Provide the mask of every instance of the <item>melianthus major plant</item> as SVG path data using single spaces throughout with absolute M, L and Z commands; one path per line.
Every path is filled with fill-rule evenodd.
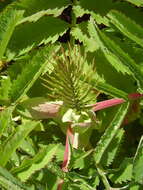
M 98 189 L 128 189 L 135 190 L 142 189 L 143 170 L 142 125 L 142 99 L 143 84 L 142 61 L 142 38 L 143 34 L 142 17 L 142 0 L 105 0 L 88 0 L 63 0 L 59 1 L 43 0 L 10 0 L 0 1 L 1 12 L 0 17 L 0 133 L 0 183 L 1 189 L 25 189 L 72 190 L 81 189 L 85 190 Z

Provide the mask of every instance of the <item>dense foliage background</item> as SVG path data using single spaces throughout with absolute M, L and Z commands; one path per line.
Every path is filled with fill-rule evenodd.
M 0 7 L 0 189 L 5 190 L 93 190 L 119 190 L 123 189 L 136 190 L 143 190 L 143 109 L 143 35 L 143 0 L 137 0 L 15 0 L 0 0 Z

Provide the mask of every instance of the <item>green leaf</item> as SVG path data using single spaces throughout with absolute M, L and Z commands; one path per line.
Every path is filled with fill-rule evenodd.
M 9 107 L 7 108 L 1 112 L 0 113 L 0 137 L 1 137 L 3 133 L 6 129 L 6 128 L 10 127 L 11 123 L 12 113 L 14 108 L 13 107 Z
M 111 96 L 120 98 L 127 99 L 127 95 L 129 95 L 125 92 L 116 88 L 109 84 L 104 82 L 97 82 L 96 86 L 94 87 L 96 88 L 100 91 L 104 92 L 106 94 L 111 95 Z
M 49 55 L 50 57 L 51 52 L 55 50 L 57 48 L 54 46 L 50 46 L 52 47 L 46 47 L 41 50 L 32 58 L 31 62 L 29 62 L 23 70 L 21 74 L 19 75 L 18 75 L 17 79 L 13 82 L 10 95 L 13 102 L 18 101 L 25 95 L 32 86 L 34 83 L 44 70 L 46 65 L 47 65 L 47 59 Z
M 110 63 L 119 71 L 123 73 L 125 73 L 132 74 L 138 83 L 139 90 L 142 92 L 143 90 L 143 75 L 137 64 L 135 63 L 133 59 L 129 57 L 129 55 L 124 52 L 117 44 L 109 38 L 101 31 L 100 31 L 96 25 L 93 25 L 93 21 L 92 19 L 89 23 L 89 31 L 90 35 L 94 37 L 96 43 L 98 43 L 105 56 Z
M 94 52 L 94 51 L 98 49 L 98 47 L 96 43 L 94 41 L 92 37 L 90 37 L 85 33 L 84 32 L 82 29 L 84 27 L 85 30 L 86 25 L 84 24 L 80 25 L 77 26 L 79 27 L 75 27 L 71 29 L 71 33 L 73 37 L 83 43 L 85 47 L 86 51 Z
M 5 52 L 5 50 L 11 37 L 17 23 L 22 17 L 23 13 L 23 11 L 12 10 L 12 9 L 10 10 L 6 10 L 0 14 L 0 60 L 1 60 Z
M 25 11 L 25 16 L 28 16 L 43 10 L 52 9 L 56 9 L 57 7 L 57 10 L 63 7 L 65 7 L 69 5 L 70 4 L 69 0 L 53 0 L 55 1 L 51 0 L 21 0 L 15 4 L 14 7 L 20 9 L 24 9 Z
M 124 182 L 131 181 L 132 177 L 132 173 L 133 163 L 132 164 L 133 160 L 130 158 L 125 158 L 123 162 L 121 164 L 118 170 L 114 172 L 115 173 L 109 175 L 110 180 L 115 183 L 119 183 L 122 184 Z
M 78 169 L 83 169 L 87 166 L 84 166 L 88 164 L 86 163 L 91 161 L 89 160 L 88 162 L 87 158 L 93 151 L 93 149 L 90 150 L 85 152 L 84 152 L 80 150 L 77 150 L 77 154 L 79 151 L 79 155 L 75 157 L 77 158 L 74 158 L 75 160 L 73 164 L 73 168 L 75 169 L 80 168 Z
M 141 6 L 142 8 L 143 4 L 143 1 L 141 0 L 125 0 L 123 1 L 127 1 L 135 5 L 136 6 L 140 7 Z
M 103 158 L 105 151 L 109 151 L 108 150 L 110 144 L 114 139 L 116 135 L 119 131 L 119 129 L 126 114 L 128 109 L 129 104 L 126 103 L 126 104 L 121 105 L 118 110 L 109 126 L 106 130 L 105 132 L 98 143 L 95 149 L 94 157 L 95 161 L 97 164 L 100 163 Z
M 4 188 L 14 190 L 14 189 L 19 190 L 28 190 L 29 188 L 27 187 L 18 180 L 9 172 L 5 169 L 1 167 L 0 168 L 0 183 Z
M 28 135 L 39 123 L 40 122 L 31 121 L 29 122 L 25 122 L 27 123 L 23 124 L 18 127 L 17 128 L 16 132 L 8 138 L 5 144 L 3 144 L 0 152 L 1 155 L 0 160 L 0 164 L 1 166 L 5 166 L 8 161 L 11 157 L 11 156 L 20 145 L 23 141 Z
M 13 54 L 13 56 L 19 56 L 24 54 L 28 52 L 33 48 L 42 44 L 46 44 L 50 42 L 53 43 L 59 38 L 59 36 L 64 34 L 67 30 L 69 26 L 69 24 L 62 20 L 58 18 L 54 18 L 50 16 L 44 16 L 35 22 L 26 22 L 17 26 L 12 36 L 8 46 L 7 49 L 7 57 L 9 53 Z
M 45 167 L 51 160 L 56 153 L 57 150 L 59 146 L 59 144 L 55 145 L 56 144 L 52 145 L 49 145 L 41 150 L 38 154 L 33 157 L 35 158 L 29 159 L 24 161 L 20 167 L 15 170 L 16 171 L 16 175 L 21 179 L 21 181 L 25 182 L 32 174 L 41 169 Z M 13 173 L 15 173 L 14 171 Z
M 8 78 L 3 78 L 0 82 L 1 82 L 0 91 L 0 100 L 1 104 L 4 104 L 2 105 L 7 104 L 9 103 L 9 92 L 11 88 L 11 82 L 10 77 L 6 77 Z
M 136 22 L 132 20 L 124 15 L 124 14 L 114 10 L 113 10 L 108 13 L 108 17 L 109 17 L 111 22 L 125 35 L 129 38 L 134 41 L 138 44 L 143 47 L 143 28 L 139 25 L 135 23 Z
M 108 147 L 104 153 L 101 160 L 101 165 L 104 166 L 109 166 L 113 161 L 114 160 L 117 153 L 119 149 L 120 145 L 121 144 L 124 133 L 124 130 L 123 129 L 119 129 L 117 134 L 115 136 L 110 143 Z
M 99 14 L 103 16 L 104 15 L 111 9 L 112 5 L 112 0 L 106 0 L 106 4 L 107 5 L 103 6 L 105 2 L 104 0 L 97 0 L 96 3 L 92 0 L 87 0 L 89 1 L 85 0 L 80 0 L 80 3 L 81 7 L 85 9 L 86 10 L 97 12 Z
M 139 143 L 136 154 L 134 158 L 133 165 L 133 176 L 136 182 L 137 182 L 141 184 L 143 184 L 143 136 L 142 136 Z

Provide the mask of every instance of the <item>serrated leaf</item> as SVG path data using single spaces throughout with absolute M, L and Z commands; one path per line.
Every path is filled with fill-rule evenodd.
M 26 17 L 20 20 L 17 24 L 17 25 L 27 22 L 35 22 L 40 19 L 40 18 L 44 16 L 48 16 L 49 14 L 49 16 L 54 15 L 52 16 L 57 17 L 61 14 L 65 7 L 63 7 L 59 9 L 55 8 L 56 9 L 49 9 L 41 11 L 38 12 L 32 15 Z
M 104 15 L 111 9 L 112 5 L 112 1 L 110 0 L 106 0 L 106 6 L 103 6 L 105 2 L 104 0 L 96 1 L 96 3 L 92 0 L 87 0 L 89 1 L 85 0 L 81 0 L 80 3 L 81 7 L 85 9 L 86 10 L 97 12 L 97 13 L 102 15 L 102 16 Z
M 42 44 L 46 44 L 50 42 L 53 43 L 59 38 L 59 36 L 64 34 L 67 30 L 69 26 L 69 24 L 62 20 L 58 18 L 50 17 L 52 16 L 44 16 L 35 22 L 28 22 L 18 25 L 15 30 L 8 45 L 7 50 L 7 57 L 9 53 L 13 54 L 13 56 L 19 56 L 24 54 L 28 52 L 33 48 Z
M 134 158 L 133 165 L 133 176 L 136 182 L 137 182 L 141 184 L 143 184 L 143 136 L 142 136 L 139 143 L 136 154 Z
M 38 154 L 33 157 L 35 158 L 29 159 L 24 161 L 20 167 L 16 169 L 18 171 L 16 172 L 17 176 L 21 179 L 21 181 L 25 182 L 32 174 L 41 169 L 45 167 L 51 160 L 56 153 L 56 152 L 58 148 L 59 144 L 55 145 L 51 145 L 51 146 L 49 145 L 41 150 Z
M 112 163 L 115 158 L 119 148 L 124 134 L 124 130 L 123 129 L 119 129 L 117 134 L 115 136 L 110 143 L 108 147 L 104 153 L 101 160 L 101 165 L 104 166 L 108 166 Z
M 138 66 L 131 57 L 127 54 L 113 41 L 109 38 L 101 31 L 100 31 L 96 25 L 93 25 L 93 21 L 92 19 L 89 23 L 89 31 L 90 35 L 94 37 L 95 41 L 98 43 L 105 56 L 114 67 L 119 71 L 123 73 L 125 73 L 132 74 L 138 83 L 139 90 L 142 92 L 143 88 L 143 75 L 141 71 Z
M 20 0 L 19 2 L 15 3 L 14 7 L 20 9 L 24 9 L 25 11 L 25 15 L 28 16 L 41 11 L 44 10 L 51 9 L 55 9 L 55 8 L 59 9 L 63 7 L 68 6 L 70 4 L 69 0 L 53 0 L 55 1 L 51 0 Z
M 28 91 L 40 75 L 44 70 L 47 63 L 48 56 L 50 56 L 52 50 L 53 52 L 56 48 L 56 46 L 52 46 L 50 47 L 46 47 L 39 51 L 26 66 L 22 71 L 23 72 L 19 75 L 18 75 L 17 79 L 13 82 L 10 94 L 13 102 L 20 100 Z
M 80 40 L 78 41 L 83 42 L 84 45 L 87 52 L 88 51 L 93 52 L 98 49 L 98 47 L 96 43 L 95 43 L 93 39 L 86 35 L 88 34 L 84 33 L 83 32 L 82 30 L 79 25 L 78 27 L 72 28 L 71 33 L 74 38 Z
M 139 25 L 135 23 L 136 22 L 130 19 L 130 18 L 125 16 L 124 14 L 114 10 L 113 10 L 108 13 L 108 17 L 109 17 L 111 22 L 125 35 L 129 38 L 134 41 L 138 44 L 143 47 L 143 28 Z
M 124 182 L 131 181 L 132 177 L 132 176 L 133 160 L 130 158 L 125 158 L 123 162 L 121 164 L 118 170 L 114 172 L 115 173 L 109 175 L 110 180 L 115 183 L 117 184 L 118 183 L 122 184 Z
M 18 190 L 28 190 L 29 188 L 27 187 L 18 180 L 9 172 L 5 169 L 1 167 L 0 168 L 0 183 L 4 188 L 13 190 L 17 189 Z
M 19 146 L 22 142 L 27 136 L 39 123 L 40 122 L 31 121 L 29 122 L 24 123 L 26 124 L 19 125 L 19 128 L 18 126 L 16 132 L 7 139 L 6 143 L 2 145 L 2 147 L 0 151 L 1 156 L 0 159 L 0 166 L 5 166 L 8 161 L 13 153 Z
M 105 151 L 109 151 L 108 150 L 109 145 L 115 137 L 115 135 L 119 132 L 119 128 L 127 112 L 129 104 L 127 103 L 122 105 L 121 105 L 118 110 L 114 117 L 109 126 L 106 130 L 105 132 L 98 143 L 95 149 L 94 155 L 94 159 L 97 164 L 101 162 L 102 159 L 105 152 Z
M 18 21 L 22 18 L 23 12 L 23 11 L 12 10 L 11 8 L 11 10 L 7 10 L 1 13 L 0 16 L 0 61 L 2 58 L 4 53 L 10 39 L 13 32 Z

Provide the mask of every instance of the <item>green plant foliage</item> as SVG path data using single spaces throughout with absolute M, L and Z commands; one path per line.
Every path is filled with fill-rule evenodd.
M 23 11 L 10 10 L 8 11 L 4 11 L 4 12 L 0 14 L 0 58 L 1 60 L 5 52 L 5 50 L 7 46 L 13 32 L 18 21 L 22 18 L 23 12 Z
M 133 167 L 133 175 L 136 182 L 143 184 L 143 178 L 142 165 L 143 151 L 143 137 L 141 137 L 137 150 L 136 154 L 134 158 Z
M 142 85 L 142 73 L 137 65 L 125 52 L 110 39 L 96 27 L 96 29 L 90 22 L 89 26 L 90 28 L 89 32 L 90 32 L 92 36 L 95 36 L 95 38 L 99 44 L 106 57 L 109 61 L 114 67 L 118 67 L 116 69 L 124 73 L 126 72 L 130 74 L 132 73 L 137 81 L 140 89 L 141 91 Z M 134 73 L 138 73 L 137 75 Z M 129 63 L 131 64 L 128 64 Z
M 107 151 L 109 147 L 110 150 L 110 143 L 114 142 L 114 138 L 116 138 L 116 134 L 120 133 L 119 132 L 119 128 L 124 118 L 126 113 L 127 113 L 128 108 L 128 104 L 125 104 L 121 106 L 117 112 L 115 116 L 110 124 L 110 126 L 108 127 L 98 143 L 95 149 L 94 157 L 95 161 L 97 164 L 100 163 L 104 155 L 105 151 Z M 107 162 L 107 166 L 113 158 L 112 157 L 113 155 L 111 154 L 111 159 L 109 154 L 109 161 Z M 117 146 L 119 145 L 120 141 L 120 139 L 116 145 Z M 114 149 L 112 153 L 114 154 Z
M 47 63 L 48 53 L 55 47 L 45 47 L 47 48 L 43 49 L 34 56 L 29 64 L 23 69 L 22 73 L 18 76 L 16 80 L 14 80 L 11 89 L 11 93 L 10 91 L 12 101 L 16 101 L 20 99 L 27 93 L 30 88 L 34 83 L 36 80 L 41 74 L 44 70 Z
M 25 16 L 31 15 L 40 11 L 50 9 L 54 9 L 56 8 L 57 10 L 63 7 L 65 7 L 71 3 L 67 0 L 61 0 L 60 2 L 57 0 L 54 1 L 50 0 L 39 0 L 41 1 L 37 0 L 20 0 L 20 1 L 16 3 L 15 7 L 19 9 L 24 9 L 25 11 Z
M 120 129 L 111 142 L 108 147 L 107 151 L 105 151 L 103 155 L 101 160 L 101 164 L 104 166 L 109 166 L 113 161 L 114 160 L 118 150 L 119 150 L 120 145 L 123 137 L 124 132 L 123 129 Z
M 0 113 L 0 137 L 3 133 L 5 129 L 6 131 L 6 128 L 10 127 L 12 115 L 13 107 L 9 107 L 7 108 L 1 112 Z
M 143 6 L 143 4 L 142 0 L 124 0 L 127 1 L 137 6 Z
M 143 190 L 143 185 L 143 136 L 143 111 L 143 42 L 143 0 L 137 0 L 52 0 L 0 0 L 0 189 L 5 190 L 93 190 L 97 189 L 104 190 Z
M 143 29 L 139 24 L 138 26 L 135 22 L 128 18 L 126 16 L 119 12 L 115 11 L 111 11 L 111 13 L 110 11 L 108 15 L 109 17 L 111 22 L 123 33 L 129 38 L 132 40 L 133 40 L 138 44 L 142 46 L 143 45 L 142 40 L 143 33 Z
M 18 177 L 19 179 L 20 177 L 21 181 L 25 182 L 33 173 L 45 167 L 51 160 L 55 154 L 58 147 L 58 145 L 50 146 L 49 144 L 49 146 L 44 148 L 36 155 L 35 156 L 35 157 L 30 160 L 25 160 L 20 167 L 16 169 L 16 173 Z
M 13 176 L 12 176 L 10 172 L 9 172 L 5 169 L 1 167 L 0 168 L 0 183 L 3 187 L 7 189 L 10 189 L 15 190 L 13 189 L 22 190 L 28 190 L 29 188 L 27 187 L 18 180 Z
M 18 56 L 24 54 L 29 51 L 33 48 L 42 44 L 46 44 L 50 42 L 54 43 L 59 37 L 61 35 L 65 33 L 68 28 L 69 25 L 65 22 L 57 18 L 54 18 L 49 16 L 45 16 L 34 22 L 26 22 L 22 24 L 17 26 L 14 32 L 7 48 L 7 54 L 9 54 L 9 52 L 14 55 Z
M 1 79 L 0 95 L 0 98 L 1 104 L 5 104 L 9 103 L 9 92 L 11 88 L 11 81 L 9 77 Z
M 5 166 L 8 161 L 9 160 L 11 156 L 19 146 L 24 139 L 25 138 L 26 138 L 29 133 L 38 125 L 38 122 L 30 121 L 31 122 L 27 122 L 18 127 L 17 131 L 6 140 L 8 141 L 3 144 L 0 152 L 1 152 L 0 164 L 1 166 Z
M 132 161 L 133 163 L 132 159 L 128 158 L 125 158 L 125 159 L 121 164 L 118 170 L 109 175 L 109 176 L 111 180 L 112 181 L 116 183 L 120 183 L 120 184 L 124 182 L 131 181 L 132 177 L 132 173 L 133 165 Z

